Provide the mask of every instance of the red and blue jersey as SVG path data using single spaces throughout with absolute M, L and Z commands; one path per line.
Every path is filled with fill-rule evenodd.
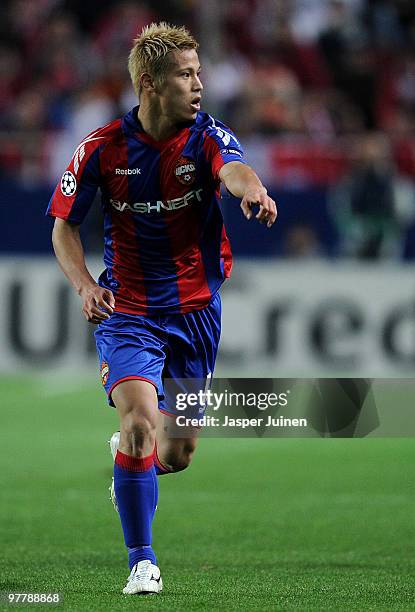
M 243 149 L 229 128 L 206 113 L 199 112 L 195 121 L 166 140 L 156 141 L 145 133 L 137 117 L 137 106 L 125 116 L 89 134 L 77 148 L 49 203 L 47 214 L 78 224 L 82 223 L 100 187 L 104 224 L 104 270 L 99 279 L 99 284 L 112 290 L 115 296 L 116 311 L 130 314 L 151 315 L 167 313 L 184 313 L 204 308 L 209 303 L 231 271 L 232 256 L 219 204 L 220 196 L 219 171 L 224 164 L 231 161 L 243 162 Z

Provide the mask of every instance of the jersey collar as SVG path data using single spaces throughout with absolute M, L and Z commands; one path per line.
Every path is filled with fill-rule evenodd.
M 157 149 L 162 149 L 173 144 L 177 141 L 183 138 L 184 133 L 192 130 L 197 125 L 200 120 L 199 113 L 198 114 L 196 120 L 185 125 L 169 138 L 157 141 L 144 131 L 143 127 L 138 117 L 138 112 L 139 106 L 136 106 L 128 113 L 123 117 L 123 123 L 124 131 L 133 135 L 143 142 Z

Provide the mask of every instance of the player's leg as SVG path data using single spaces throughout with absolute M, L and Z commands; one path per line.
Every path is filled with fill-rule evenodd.
M 160 412 L 160 417 L 157 426 L 156 444 L 154 462 L 159 475 L 177 472 L 184 470 L 190 465 L 192 458 L 197 446 L 199 428 L 178 426 L 175 419 L 176 415 L 172 414 L 168 414 Z
M 163 373 L 165 397 L 158 402 L 161 415 L 157 429 L 156 457 L 155 461 L 159 470 L 164 470 L 164 473 L 181 471 L 189 466 L 196 448 L 200 427 L 178 425 L 176 419 L 179 415 L 199 420 L 204 416 L 205 405 L 189 406 L 184 412 L 177 409 L 177 393 L 199 393 L 199 391 L 206 391 L 210 384 L 215 365 L 221 330 L 221 299 L 217 293 L 209 305 L 200 311 L 169 317 L 168 328 L 168 350 Z
M 114 463 L 114 488 L 126 546 L 128 550 L 129 564 L 132 572 L 124 592 L 131 594 L 141 592 L 159 592 L 161 588 L 161 579 L 152 545 L 152 524 L 157 503 L 158 485 L 154 465 L 154 448 L 158 416 L 157 395 L 154 386 L 148 382 L 140 380 L 128 380 L 117 385 L 112 392 L 112 399 L 117 409 L 120 420 L 120 440 Z
M 129 555 L 129 563 L 132 570 L 125 592 L 160 592 L 159 569 L 155 565 L 155 556 L 151 546 L 151 526 L 157 502 L 157 480 L 154 467 L 154 445 L 156 425 L 158 417 L 158 393 L 162 393 L 161 374 L 165 359 L 163 333 L 155 321 L 144 317 L 134 317 L 115 313 L 97 328 L 95 335 L 101 367 L 102 382 L 107 393 L 110 405 L 116 406 L 120 419 L 120 439 L 114 449 L 114 479 L 113 483 L 125 539 Z M 154 580 L 150 579 L 153 572 Z
M 197 445 L 197 437 L 200 430 L 195 427 L 178 427 L 175 422 L 175 415 L 167 415 L 159 412 L 159 417 L 157 425 L 156 442 L 154 449 L 154 465 L 157 476 L 173 473 L 184 470 L 189 466 Z M 120 445 L 120 432 L 115 432 L 109 441 L 111 453 L 115 461 L 116 455 Z M 117 512 L 118 510 L 113 482 L 109 489 L 112 502 Z
M 183 315 L 174 315 L 168 318 L 168 357 L 165 361 L 163 375 L 170 380 L 180 380 L 184 386 L 183 391 L 194 392 L 205 389 L 214 369 L 220 336 L 221 324 L 221 303 L 219 294 L 216 294 L 210 304 L 204 309 Z M 174 420 L 180 413 L 175 407 L 175 396 L 166 389 L 166 397 L 159 401 L 161 417 L 158 423 L 154 461 L 157 476 L 184 470 L 190 463 L 197 444 L 198 427 L 178 427 Z M 110 440 L 111 451 L 114 457 L 119 444 L 119 436 L 117 431 Z M 117 511 L 116 497 L 112 485 L 110 489 L 112 502 Z M 188 416 L 203 417 L 203 407 L 197 407 L 196 413 Z

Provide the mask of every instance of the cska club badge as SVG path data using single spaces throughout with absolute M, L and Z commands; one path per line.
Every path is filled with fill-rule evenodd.
M 105 386 L 107 382 L 109 374 L 109 367 L 107 362 L 103 361 L 101 367 L 101 377 L 103 386 Z
M 177 162 L 174 170 L 174 174 L 177 180 L 182 184 L 187 186 L 193 184 L 195 180 L 196 176 L 196 169 L 194 161 L 185 157 L 180 157 Z

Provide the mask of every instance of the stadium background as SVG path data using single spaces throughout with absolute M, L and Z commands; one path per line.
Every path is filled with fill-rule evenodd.
M 3 229 L 0 244 L 0 369 L 3 461 L 1 510 L 4 589 L 56 589 L 65 591 L 68 609 L 126 608 L 116 595 L 125 574 L 118 527 L 105 500 L 105 484 L 111 469 L 104 442 L 115 427 L 115 416 L 105 408 L 90 330 L 80 314 L 79 300 L 66 284 L 51 255 L 51 223 L 43 214 L 52 190 L 78 143 L 88 132 L 129 110 L 135 103 L 125 63 L 132 39 L 145 23 L 160 19 L 189 26 L 200 42 L 205 109 L 229 124 L 242 140 L 247 156 L 279 204 L 279 219 L 272 231 L 245 221 L 235 200 L 223 196 L 223 210 L 235 257 L 234 277 L 223 290 L 224 326 L 218 374 L 242 376 L 317 376 L 412 377 L 415 358 L 415 317 L 412 263 L 415 257 L 415 12 L 411 0 L 193 0 L 145 1 L 14 0 L 2 2 L 0 31 L 0 225 Z M 164 497 L 155 529 L 171 589 L 160 603 L 145 604 L 166 609 L 228 608 L 237 609 L 414 609 L 410 509 L 414 493 L 407 467 L 415 457 L 410 440 L 204 440 L 192 469 L 161 484 Z M 91 269 L 100 270 L 101 227 L 97 205 L 85 224 L 84 237 Z M 391 410 L 400 404 L 399 394 L 391 402 Z M 187 540 L 200 544 L 184 549 Z

